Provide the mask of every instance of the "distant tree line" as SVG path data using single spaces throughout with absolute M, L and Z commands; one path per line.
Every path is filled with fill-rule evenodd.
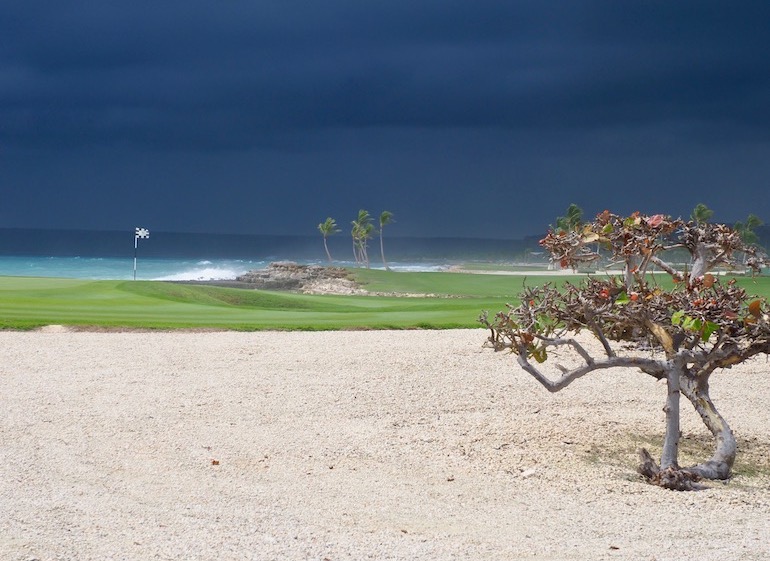
M 379 230 L 376 229 L 373 219 L 369 212 L 364 209 L 360 209 L 356 219 L 351 222 L 351 232 L 354 261 L 359 265 L 365 265 L 368 269 L 370 265 L 370 260 L 368 252 L 369 242 L 376 234 L 379 238 L 379 243 L 382 262 L 386 270 L 390 270 L 385 256 L 383 232 L 385 227 L 394 221 L 394 214 L 389 211 L 382 211 L 378 219 Z M 328 216 L 325 221 L 318 224 L 318 229 L 323 238 L 324 247 L 329 263 L 334 262 L 326 240 L 331 236 L 341 232 L 335 219 Z
M 575 203 L 571 203 L 563 216 L 556 217 L 555 225 L 550 228 L 559 235 L 566 235 L 572 232 L 578 232 L 586 227 L 583 218 L 583 209 Z M 759 246 L 759 237 L 755 230 L 764 224 L 760 218 L 753 214 L 749 214 L 745 222 L 737 221 L 732 228 L 738 233 L 743 244 L 747 246 Z M 698 203 L 694 208 L 689 219 L 696 224 L 702 225 L 708 223 L 714 214 L 713 210 L 703 203 Z

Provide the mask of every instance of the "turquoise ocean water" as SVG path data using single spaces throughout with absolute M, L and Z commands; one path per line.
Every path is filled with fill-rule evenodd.
M 134 277 L 133 258 L 44 256 L 0 256 L 0 275 L 9 276 L 42 277 L 61 277 L 66 278 L 130 280 Z M 267 263 L 262 261 L 219 259 L 209 260 L 162 258 L 139 258 L 137 262 L 136 278 L 142 280 L 208 280 L 233 279 L 246 271 L 265 267 Z
M 54 277 L 105 280 L 133 280 L 133 258 L 90 257 L 0 256 L 0 276 L 47 277 Z M 166 280 L 173 281 L 196 280 L 231 280 L 248 271 L 266 267 L 272 261 L 264 260 L 216 259 L 195 259 L 156 258 L 137 258 L 136 280 Z M 448 264 L 439 262 L 423 262 L 418 263 L 394 262 L 390 264 L 393 270 L 412 271 L 422 271 L 441 270 Z M 321 260 L 295 260 L 296 262 L 306 264 L 326 264 Z M 349 262 L 335 262 L 339 266 L 354 266 Z M 374 264 L 373 268 L 381 268 L 381 265 Z
M 327 260 L 321 236 L 242 235 L 164 232 L 151 229 L 149 239 L 139 239 L 137 246 L 136 278 L 142 280 L 230 280 L 247 271 L 266 267 L 271 262 L 288 260 L 303 264 L 325 264 Z M 113 231 L 22 229 L 0 228 L 0 276 L 62 277 L 68 278 L 130 280 L 134 274 L 134 230 Z M 514 259 L 533 244 L 531 240 L 495 240 L 460 238 L 394 238 L 386 241 L 388 263 L 393 270 L 432 271 L 469 260 L 505 261 Z M 337 266 L 353 266 L 350 237 L 340 234 L 329 238 L 329 248 Z M 371 267 L 382 268 L 378 240 L 374 239 L 370 248 Z

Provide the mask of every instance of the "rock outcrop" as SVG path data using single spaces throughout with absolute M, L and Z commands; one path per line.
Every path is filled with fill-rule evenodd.
M 236 278 L 239 283 L 245 283 L 254 289 L 275 290 L 286 290 L 310 293 L 359 294 L 366 293 L 350 277 L 348 272 L 343 268 L 312 265 L 301 265 L 294 262 L 272 262 L 264 269 L 250 271 Z

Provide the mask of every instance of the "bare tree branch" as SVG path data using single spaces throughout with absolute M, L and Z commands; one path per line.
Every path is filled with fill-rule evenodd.
M 526 352 L 519 352 L 518 361 L 522 368 L 529 373 L 551 393 L 557 392 L 571 384 L 575 380 L 593 371 L 621 367 L 629 367 L 638 368 L 643 372 L 657 379 L 665 378 L 665 361 L 661 361 L 647 358 L 626 356 L 622 357 L 615 356 L 596 361 L 592 359 L 581 345 L 573 339 L 560 339 L 548 342 L 549 346 L 570 345 L 584 359 L 585 364 L 571 370 L 562 370 L 562 375 L 556 380 L 550 379 L 528 360 Z
M 600 342 L 605 350 L 606 355 L 611 358 L 616 356 L 615 352 L 612 348 L 603 331 L 596 321 L 593 319 L 591 319 L 588 324 L 589 327 L 594 334 Z
M 684 275 L 658 257 L 656 256 L 652 256 L 650 261 L 671 275 L 676 278 L 683 278 Z

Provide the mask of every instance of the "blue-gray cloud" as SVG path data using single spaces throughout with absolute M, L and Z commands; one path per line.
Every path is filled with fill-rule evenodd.
M 666 122 L 710 123 L 764 136 L 768 123 L 767 96 L 770 92 L 770 41 L 765 25 L 770 11 L 765 3 L 671 2 L 407 2 L 365 3 L 339 0 L 331 2 L 135 2 L 123 4 L 84 2 L 16 4 L 4 20 L 0 108 L 3 143 L 62 144 L 125 142 L 170 147 L 249 147 L 278 131 L 341 127 L 422 127 L 585 128 Z
M 305 233 L 328 214 L 342 221 L 362 207 L 393 210 L 400 217 L 395 234 L 516 236 L 538 231 L 571 202 L 579 202 L 589 213 L 609 207 L 622 212 L 636 209 L 684 214 L 698 201 L 720 208 L 719 218 L 734 221 L 752 210 L 770 219 L 770 205 L 762 195 L 770 177 L 770 56 L 770 5 L 760 2 L 594 0 L 570 2 L 424 0 L 416 2 L 196 0 L 113 2 L 31 0 L 4 6 L 0 27 L 0 184 L 11 186 L 0 208 L 0 224 L 107 228 L 140 220 L 164 230 Z

